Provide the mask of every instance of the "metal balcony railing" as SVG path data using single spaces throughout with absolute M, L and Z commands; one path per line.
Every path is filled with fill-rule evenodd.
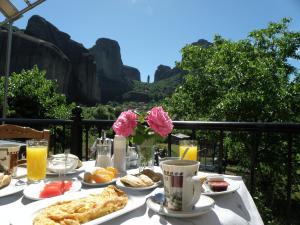
M 286 138 L 287 146 L 286 165 L 287 183 L 286 181 L 287 224 L 291 224 L 289 220 L 291 211 L 291 194 L 293 181 L 292 180 L 292 159 L 295 153 L 293 149 L 300 132 L 300 123 L 273 123 L 239 122 L 213 122 L 191 121 L 173 121 L 174 129 L 179 130 L 189 131 L 191 139 L 195 139 L 198 132 L 214 132 L 216 151 L 215 153 L 217 160 L 216 164 L 217 172 L 224 173 L 224 164 L 226 164 L 226 152 L 224 152 L 224 138 L 227 132 L 249 132 L 258 143 L 252 146 L 250 157 L 250 162 L 249 175 L 250 179 L 249 186 L 250 193 L 254 193 L 256 173 L 255 169 L 257 165 L 257 153 L 259 146 L 259 141 L 262 135 L 266 133 L 276 133 L 284 135 Z M 0 119 L 2 122 L 32 127 L 39 129 L 47 128 L 52 130 L 50 146 L 54 153 L 58 152 L 57 145 L 59 143 L 61 149 L 70 148 L 71 152 L 81 158 L 89 159 L 89 134 L 92 129 L 99 137 L 102 130 L 108 130 L 112 125 L 115 120 L 83 120 L 81 114 L 81 109 L 78 107 L 73 110 L 73 115 L 70 120 L 36 119 L 16 119 L 10 118 L 4 119 Z M 167 137 L 168 155 L 171 156 L 172 138 L 171 134 Z

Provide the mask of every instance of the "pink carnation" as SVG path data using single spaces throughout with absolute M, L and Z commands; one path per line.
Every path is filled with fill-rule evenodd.
M 172 132 L 173 126 L 172 121 L 168 115 L 168 113 L 164 111 L 162 107 L 160 106 L 161 107 L 156 107 L 152 108 L 147 117 L 146 120 L 148 124 L 153 131 L 157 133 L 163 137 L 167 137 L 168 134 Z
M 138 117 L 133 111 L 129 110 L 121 113 L 120 115 L 113 125 L 113 129 L 117 135 L 121 135 L 122 136 L 127 137 L 133 134 L 134 132 L 134 130 L 137 125 L 137 121 L 136 121 Z

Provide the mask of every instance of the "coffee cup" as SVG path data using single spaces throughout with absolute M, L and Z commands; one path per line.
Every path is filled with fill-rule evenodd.
M 200 197 L 201 193 L 200 176 L 197 176 L 198 171 L 200 163 L 201 162 L 189 160 L 166 160 L 159 163 L 163 173 L 164 186 L 165 202 L 165 207 L 171 210 L 178 211 L 187 211 L 192 210 L 193 206 L 196 204 Z

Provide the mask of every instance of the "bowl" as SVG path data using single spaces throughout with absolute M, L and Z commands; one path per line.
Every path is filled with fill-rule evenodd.
M 50 172 L 59 173 L 67 173 L 76 169 L 79 160 L 77 156 L 70 154 L 64 155 L 66 154 L 56 154 L 58 155 L 53 155 L 49 157 L 48 162 L 47 168 Z

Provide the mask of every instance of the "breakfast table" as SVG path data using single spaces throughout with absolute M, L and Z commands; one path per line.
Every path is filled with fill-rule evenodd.
M 264 224 L 253 200 L 242 178 L 238 176 L 224 175 L 226 179 L 228 179 L 234 184 L 239 186 L 235 191 L 223 194 L 209 196 L 214 200 L 214 204 L 210 210 L 204 214 L 194 217 L 171 217 L 167 215 L 160 215 L 148 207 L 145 201 L 156 193 L 164 189 L 161 185 L 154 189 L 140 191 L 124 189 L 125 192 L 129 195 L 144 199 L 143 203 L 137 208 L 131 211 L 111 219 L 103 223 L 106 225 L 116 225 L 120 224 L 124 225 L 141 224 L 145 225 L 158 224 L 166 225 L 168 224 L 181 225 L 191 224 L 195 225 L 199 224 L 212 225 L 260 225 Z M 35 201 L 27 198 L 23 194 L 23 190 L 12 194 L 0 197 L 0 225 L 10 225 L 10 222 L 21 213 Z M 95 161 L 83 162 L 83 166 L 86 170 L 93 167 L 95 165 Z M 19 173 L 17 173 L 21 180 L 26 178 L 21 178 L 24 174 L 24 168 L 18 168 Z M 82 185 L 80 193 L 93 188 L 94 187 L 83 185 Z M 83 179 L 78 173 L 74 174 L 68 175 L 69 178 L 74 178 Z M 155 171 L 160 171 L 160 167 L 155 167 Z M 205 175 L 206 173 L 200 171 L 199 173 Z M 91 222 L 88 224 L 96 224 Z M 38 200 L 41 202 L 45 200 Z M 202 196 L 200 198 L 201 201 Z

